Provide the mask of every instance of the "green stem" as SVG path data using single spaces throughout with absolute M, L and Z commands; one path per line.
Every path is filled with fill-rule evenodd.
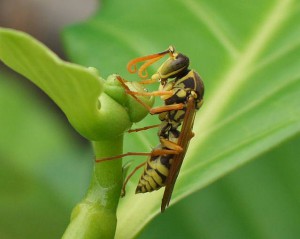
M 95 164 L 93 177 L 88 191 L 86 196 L 73 210 L 70 223 L 62 238 L 65 239 L 97 239 L 101 238 L 108 239 L 114 238 L 117 220 L 116 215 L 116 211 L 120 195 L 122 184 L 122 164 L 121 160 L 114 160 Z M 93 146 L 96 157 L 97 158 L 107 157 L 120 154 L 122 153 L 123 143 L 123 137 L 121 137 L 108 140 L 93 142 Z

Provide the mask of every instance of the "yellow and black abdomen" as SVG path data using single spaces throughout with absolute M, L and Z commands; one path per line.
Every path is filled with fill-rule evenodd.
M 136 193 L 142 193 L 151 192 L 165 186 L 165 183 L 167 178 L 169 174 L 169 172 L 174 155 L 169 154 L 167 155 L 153 156 L 149 157 L 145 166 L 144 171 L 141 177 L 140 178 L 138 185 L 136 189 Z M 167 149 L 160 145 L 155 149 Z

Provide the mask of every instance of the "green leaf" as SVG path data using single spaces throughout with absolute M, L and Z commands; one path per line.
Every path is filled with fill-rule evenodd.
M 123 139 L 123 134 L 133 123 L 142 119 L 148 113 L 147 109 L 127 95 L 116 74 L 109 76 L 107 82 L 100 78 L 95 68 L 85 68 L 81 66 L 65 62 L 60 59 L 42 44 L 28 35 L 14 30 L 0 28 L 0 59 L 11 68 L 29 79 L 47 94 L 61 108 L 74 128 L 82 135 L 93 142 L 96 158 L 107 157 L 122 153 Z M 78 235 L 94 237 L 104 236 L 108 238 L 115 234 L 116 222 L 116 210 L 122 185 L 121 161 L 115 161 L 111 163 L 96 164 L 90 186 L 85 198 L 77 205 L 73 211 L 70 224 L 65 233 L 63 238 L 74 238 L 74 234 Z M 138 84 L 125 83 L 136 91 L 144 91 L 143 87 Z M 153 104 L 153 97 L 140 97 L 142 101 L 150 106 Z M 94 228 L 94 223 L 99 226 Z M 99 223 L 105 221 L 107 224 Z
M 283 144 L 260 156 L 252 163 L 246 165 L 240 169 L 224 177 L 219 181 L 178 203 L 164 214 L 152 221 L 146 229 L 139 237 L 141 239 L 153 238 L 153 233 L 158 232 L 161 238 L 172 238 L 176 239 L 185 238 L 193 239 L 204 238 L 214 239 L 223 238 L 237 239 L 274 238 L 280 239 L 291 238 L 298 238 L 300 231 L 299 225 L 300 219 L 300 209 L 299 205 L 300 197 L 299 183 L 300 177 L 299 171 L 300 167 L 299 155 L 300 134 Z
M 47 101 L 36 94 L 35 90 L 25 86 L 23 81 L 1 71 L 0 78 L 0 166 L 0 238 L 59 238 L 62 234 L 69 219 L 71 207 L 82 198 L 86 190 L 91 170 L 92 154 L 91 150 L 85 145 L 80 144 L 71 127 L 66 127 L 67 121 L 63 119 L 53 111 L 53 107 Z
M 124 91 L 113 75 L 106 86 L 105 81 L 98 76 L 98 71 L 94 68 L 87 68 L 61 60 L 56 55 L 35 39 L 24 33 L 8 29 L 0 28 L 0 59 L 10 67 L 30 80 L 45 92 L 61 109 L 65 114 L 72 125 L 77 131 L 89 140 L 96 140 L 115 137 L 121 134 L 135 122 L 141 120 L 148 112 L 138 104 L 132 105 Z M 131 114 L 132 107 L 137 108 L 139 113 Z M 110 88 L 120 88 L 114 93 Z M 143 99 L 151 105 L 151 101 L 144 97 Z M 114 127 L 105 127 L 108 125 L 114 125 Z M 127 111 L 123 106 L 129 107 Z M 101 93 L 106 90 L 109 93 Z M 116 96 L 119 99 L 115 101 Z
M 86 65 L 103 66 L 103 74 L 108 74 L 117 66 L 120 70 L 120 74 L 129 78 L 125 66 L 130 59 L 163 50 L 171 44 L 191 58 L 191 67 L 199 71 L 206 85 L 205 103 L 197 116 L 194 129 L 195 133 L 178 179 L 171 204 L 204 187 L 226 174 L 288 139 L 300 131 L 300 109 L 299 105 L 300 87 L 300 24 L 299 4 L 294 0 L 241 2 L 231 1 L 226 2 L 193 0 L 161 1 L 142 2 L 130 0 L 125 2 L 114 1 L 105 2 L 101 11 L 88 22 L 70 27 L 66 30 L 64 38 L 68 52 L 73 61 Z M 159 213 L 162 191 L 143 195 L 133 195 L 138 178 L 137 174 L 128 185 L 127 195 L 121 202 L 118 213 L 117 238 L 131 238 L 137 235 L 148 221 Z M 139 141 L 126 147 L 126 151 L 140 151 L 148 146 L 155 146 L 154 136 L 149 138 L 150 132 L 142 133 Z M 145 119 L 145 125 L 151 124 L 155 121 L 155 117 Z M 98 59 L 106 59 L 114 56 L 113 63 Z

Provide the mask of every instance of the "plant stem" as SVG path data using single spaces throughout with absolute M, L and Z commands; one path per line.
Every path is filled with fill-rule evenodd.
M 73 210 L 71 217 L 71 221 L 62 238 L 65 239 L 100 239 L 98 238 L 109 239 L 114 238 L 117 220 L 116 215 L 116 211 L 120 195 L 122 184 L 122 164 L 121 160 L 113 160 L 100 163 L 95 163 L 93 177 L 88 191 L 85 197 Z M 121 136 L 118 138 L 93 142 L 93 146 L 96 158 L 108 157 L 120 154 L 122 153 L 123 143 L 123 137 Z

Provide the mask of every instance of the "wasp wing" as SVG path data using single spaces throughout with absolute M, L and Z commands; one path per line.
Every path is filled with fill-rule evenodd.
M 187 107 L 180 134 L 178 141 L 178 145 L 182 147 L 183 149 L 182 153 L 178 154 L 179 155 L 174 155 L 173 161 L 170 169 L 169 174 L 166 180 L 166 184 L 161 206 L 161 212 L 164 212 L 165 209 L 169 204 L 175 184 L 183 161 L 190 141 L 193 136 L 192 130 L 194 122 L 196 110 L 195 107 L 195 102 L 193 97 L 189 98 L 187 103 Z

